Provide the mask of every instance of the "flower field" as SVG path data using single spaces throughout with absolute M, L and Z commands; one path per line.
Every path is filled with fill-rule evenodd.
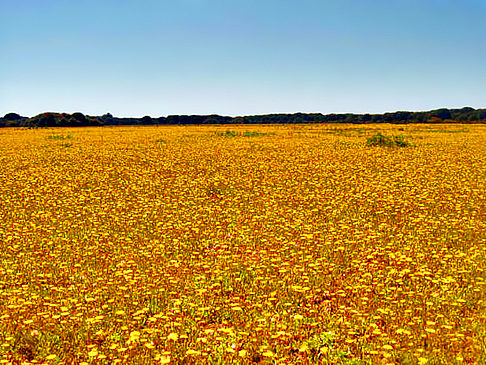
M 480 364 L 486 361 L 486 125 L 403 125 L 172 126 L 27 129 L 0 129 L 0 364 L 166 364 L 170 363 L 253 364 Z M 412 146 L 402 147 L 368 146 L 366 140 L 378 132 L 391 136 L 402 135 Z

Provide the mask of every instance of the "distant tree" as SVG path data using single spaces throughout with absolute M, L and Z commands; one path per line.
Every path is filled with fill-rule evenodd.
M 5 120 L 9 121 L 13 121 L 22 119 L 22 118 L 19 114 L 15 113 L 7 113 L 4 117 Z
M 468 120 L 472 122 L 476 122 L 480 120 L 480 113 L 479 111 L 475 111 L 475 112 L 470 113 Z
M 411 119 L 412 115 L 412 113 L 411 112 L 403 111 L 400 111 L 393 113 L 394 115 L 395 122 L 407 122 Z
M 102 116 L 101 117 L 102 120 L 107 121 L 112 121 L 114 117 L 113 116 L 111 113 L 107 113 Z
M 102 116 L 86 116 L 79 112 L 73 114 L 48 112 L 40 114 L 31 118 L 23 117 L 16 113 L 9 113 L 0 118 L 0 127 L 44 127 L 98 125 L 124 125 L 157 124 L 185 125 L 190 124 L 200 125 L 205 124 L 263 124 L 278 123 L 282 124 L 303 123 L 367 123 L 429 123 L 450 122 L 473 123 L 486 121 L 486 109 L 475 109 L 468 106 L 461 109 L 448 109 L 444 108 L 430 111 L 416 112 L 399 111 L 391 113 L 379 114 L 330 114 L 324 115 L 320 113 L 269 114 L 265 115 L 251 115 L 236 117 L 232 117 L 216 115 L 173 115 L 166 117 L 153 118 L 147 115 L 142 118 L 119 118 L 107 113 Z
M 435 117 L 439 118 L 443 120 L 452 118 L 451 110 L 444 108 L 441 109 L 435 110 L 431 112 L 430 117 Z
M 86 120 L 86 116 L 82 113 L 80 112 L 76 112 L 72 114 L 72 117 L 76 119 L 77 120 L 82 121 Z
M 145 116 L 141 118 L 141 124 L 146 125 L 153 124 L 153 122 L 152 117 L 149 116 Z
M 372 116 L 369 114 L 364 114 L 361 119 L 364 122 L 368 122 L 372 120 Z
M 90 124 L 85 115 L 79 112 L 76 112 L 72 114 L 72 118 L 74 118 L 75 122 L 75 124 L 83 126 Z
M 429 120 L 430 123 L 439 123 L 443 120 L 441 118 L 434 116 L 432 116 Z

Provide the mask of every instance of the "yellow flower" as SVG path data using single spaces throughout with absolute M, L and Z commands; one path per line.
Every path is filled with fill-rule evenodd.
M 300 352 L 306 352 L 310 349 L 309 348 L 307 344 L 304 344 L 300 346 L 299 351 Z
M 171 333 L 167 336 L 167 340 L 177 341 L 179 337 L 178 334 L 174 333 Z
M 272 351 L 268 350 L 266 351 L 265 351 L 262 355 L 266 357 L 274 357 L 275 355 Z
M 196 355 L 196 356 L 201 354 L 201 352 L 199 351 L 197 351 L 190 349 L 186 351 L 186 355 Z

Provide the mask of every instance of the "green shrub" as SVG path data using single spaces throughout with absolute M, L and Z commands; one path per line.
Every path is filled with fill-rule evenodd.
M 394 141 L 395 146 L 400 147 L 407 147 L 411 146 L 411 144 L 405 140 L 403 136 L 401 135 L 397 136 L 394 136 L 393 139 L 393 143 Z
M 54 135 L 47 136 L 47 139 L 52 140 L 60 140 L 71 139 L 71 136 L 70 135 L 64 136 L 60 135 L 56 135 L 52 134 Z
M 380 132 L 375 135 L 371 137 L 368 138 L 366 144 L 368 146 L 374 146 L 397 147 L 407 147 L 411 146 L 411 144 L 405 140 L 403 136 L 399 135 L 400 136 L 391 136 L 393 137 L 383 135 Z
M 270 134 L 268 133 L 252 132 L 245 132 L 244 131 L 243 136 L 247 137 L 251 137 L 266 136 Z
M 273 134 L 273 133 L 250 132 L 246 132 L 240 133 L 242 132 L 229 131 L 225 131 L 227 132 L 220 132 L 216 133 L 217 136 L 222 137 L 252 137 L 267 136 Z
M 225 132 L 219 132 L 218 131 L 217 136 L 226 137 L 236 137 L 238 134 L 236 132 L 232 131 L 227 131 Z

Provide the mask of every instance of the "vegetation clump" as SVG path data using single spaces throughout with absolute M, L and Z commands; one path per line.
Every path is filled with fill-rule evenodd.
M 70 139 L 71 137 L 70 135 L 64 136 L 60 135 L 56 135 L 55 134 L 45 137 L 50 140 L 61 140 Z
M 373 136 L 368 138 L 366 144 L 368 146 L 373 146 L 396 147 L 409 147 L 413 145 L 404 139 L 403 135 L 393 136 L 388 136 L 384 135 L 379 131 L 377 134 Z
M 247 131 L 242 133 L 240 132 L 231 131 L 228 131 L 224 132 L 220 132 L 216 133 L 217 136 L 222 137 L 236 137 L 240 136 L 247 137 L 253 137 L 266 136 L 270 135 L 270 133 L 266 133 L 258 132 L 255 131 L 251 132 Z

